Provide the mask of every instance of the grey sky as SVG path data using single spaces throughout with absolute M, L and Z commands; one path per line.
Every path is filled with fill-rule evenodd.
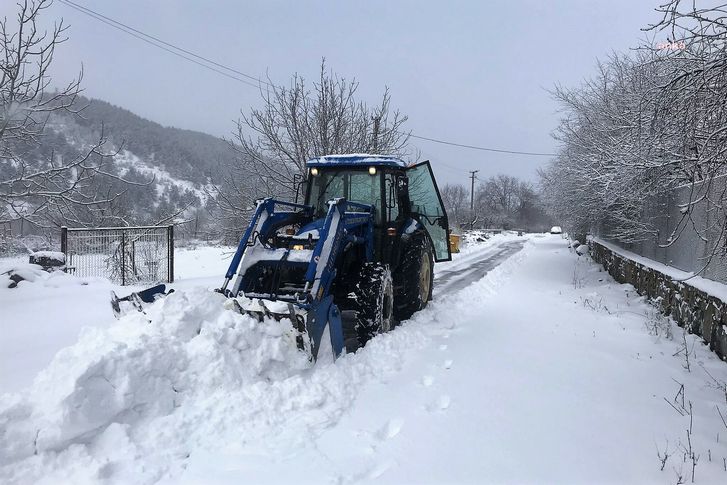
M 558 120 L 557 107 L 545 90 L 558 82 L 572 86 L 593 73 L 596 58 L 637 45 L 644 35 L 639 29 L 654 21 L 657 2 L 626 0 L 604 2 L 568 1 L 466 1 L 281 1 L 106 0 L 102 1 L 74 0 L 80 4 L 187 49 L 256 76 L 268 74 L 274 82 L 285 83 L 295 71 L 312 80 L 323 56 L 337 74 L 360 81 L 359 98 L 375 103 L 387 85 L 391 91 L 393 105 L 409 116 L 408 129 L 419 135 L 470 144 L 525 151 L 553 152 L 557 145 L 550 135 Z M 70 78 L 83 63 L 85 74 L 83 85 L 88 96 L 101 98 L 160 123 L 222 135 L 228 135 L 240 110 L 260 103 L 258 91 L 154 48 L 56 1 L 45 17 L 62 17 L 71 25 L 70 40 L 57 52 L 56 79 Z M 502 172 L 535 180 L 535 169 L 548 159 L 480 152 L 411 140 L 430 159 L 443 182 L 467 182 L 467 170 L 480 170 L 479 178 Z M 11 1 L 3 0 L 0 14 L 12 14 Z

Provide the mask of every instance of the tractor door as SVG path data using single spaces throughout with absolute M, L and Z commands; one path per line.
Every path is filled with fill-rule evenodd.
M 407 168 L 408 184 L 408 190 L 412 214 L 424 227 L 428 233 L 433 244 L 435 261 L 439 262 L 452 260 L 449 245 L 449 232 L 448 219 L 429 161 L 425 161 Z

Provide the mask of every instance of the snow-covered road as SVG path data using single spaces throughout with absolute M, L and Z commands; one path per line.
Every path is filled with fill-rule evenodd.
M 200 289 L 179 291 L 150 309 L 151 324 L 139 316 L 128 317 L 109 329 L 84 332 L 78 344 L 59 354 L 25 394 L 0 399 L 0 482 L 17 483 L 304 483 L 676 483 L 679 475 L 689 483 L 693 464 L 686 447 L 692 443 L 695 483 L 726 483 L 727 431 L 717 411 L 727 416 L 725 386 L 727 367 L 692 337 L 687 335 L 685 353 L 679 328 L 668 338 L 669 324 L 626 285 L 617 284 L 585 257 L 578 257 L 559 236 L 532 237 L 519 252 L 512 240 L 471 250 L 438 268 L 438 287 L 448 286 L 426 309 L 390 333 L 376 337 L 368 346 L 331 364 L 309 368 L 279 324 L 257 322 L 221 308 L 222 297 Z
M 472 251 L 460 258 L 456 258 L 451 262 L 435 266 L 436 270 L 435 283 L 433 294 L 434 300 L 454 293 L 479 280 L 489 271 L 496 267 L 523 247 L 525 240 L 520 238 L 515 240 L 505 239 Z

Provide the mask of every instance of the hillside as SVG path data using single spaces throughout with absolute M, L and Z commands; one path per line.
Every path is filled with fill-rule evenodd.
M 225 140 L 204 133 L 164 126 L 145 119 L 125 109 L 100 100 L 80 97 L 77 102 L 78 107 L 85 106 L 80 116 L 75 118 L 75 123 L 84 130 L 98 134 L 103 124 L 106 133 L 117 147 L 122 147 L 136 156 L 143 162 L 168 172 L 172 177 L 192 182 L 198 186 L 207 182 L 211 173 L 219 163 L 232 160 L 232 154 Z
M 100 177 L 97 181 L 98 194 L 122 194 L 102 214 L 86 214 L 85 221 L 96 225 L 143 224 L 155 222 L 187 206 L 202 207 L 208 198 L 205 189 L 213 180 L 215 172 L 223 165 L 229 164 L 235 157 L 225 140 L 204 133 L 164 126 L 141 117 L 125 109 L 100 100 L 78 97 L 73 110 L 80 110 L 80 114 L 66 113 L 54 114 L 49 121 L 41 143 L 28 148 L 23 155 L 25 159 L 42 163 L 55 157 L 69 158 L 78 156 L 99 140 L 102 132 L 107 141 L 102 150 L 110 155 L 106 169 L 109 174 L 143 185 L 127 185 L 111 177 Z

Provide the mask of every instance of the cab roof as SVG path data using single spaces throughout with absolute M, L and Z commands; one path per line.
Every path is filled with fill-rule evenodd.
M 385 166 L 397 168 L 406 168 L 407 164 L 402 160 L 398 158 L 389 156 L 366 154 L 344 154 L 342 155 L 330 155 L 314 158 L 308 161 L 305 166 L 310 167 L 337 166 L 343 167 L 348 166 Z

